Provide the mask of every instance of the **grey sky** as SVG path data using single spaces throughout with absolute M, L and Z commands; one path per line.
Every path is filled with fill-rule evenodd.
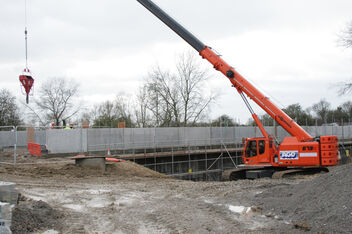
M 301 103 L 305 108 L 324 97 L 336 107 L 350 97 L 338 97 L 331 85 L 352 78 L 352 51 L 336 47 L 337 34 L 352 17 L 352 0 L 298 0 L 294 1 L 282 0 L 253 0 L 249 1 L 229 0 L 214 1 L 208 0 L 155 0 L 155 2 L 172 15 L 206 44 L 211 46 L 221 53 L 227 62 L 233 66 L 245 77 L 277 103 L 284 106 L 295 103 Z M 63 76 L 74 79 L 80 83 L 81 97 L 88 105 L 113 98 L 119 92 L 134 94 L 152 66 L 156 64 L 167 67 L 172 67 L 177 54 L 193 49 L 134 0 L 113 0 L 51 1 L 27 0 L 28 8 L 29 52 L 29 65 L 36 80 L 35 95 L 39 86 L 45 79 Z M 2 0 L 0 11 L 0 58 L 1 88 L 8 88 L 21 99 L 18 77 L 25 64 L 24 57 L 24 0 L 7 1 Z M 224 113 L 246 121 L 250 116 L 238 94 L 231 88 L 229 82 L 211 68 L 206 62 L 201 61 L 212 73 L 212 79 L 204 85 L 222 93 L 211 113 L 212 118 Z

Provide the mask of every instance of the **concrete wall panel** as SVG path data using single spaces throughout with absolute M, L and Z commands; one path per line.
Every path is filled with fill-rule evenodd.
M 57 130 L 53 130 L 47 131 L 47 148 L 49 151 L 49 153 L 72 153 L 81 152 L 82 148 L 82 142 L 81 129 L 73 129 L 67 130 L 63 129 L 59 129 Z
M 112 150 L 137 149 L 159 147 L 209 145 L 217 145 L 223 143 L 241 143 L 243 138 L 263 136 L 258 127 L 248 127 L 201 127 L 193 128 L 189 127 L 173 128 L 137 128 L 133 129 L 127 128 L 114 129 L 104 128 L 80 129 L 73 129 L 67 130 L 61 129 L 35 130 L 35 141 L 42 145 L 46 145 L 51 153 L 66 153 L 96 151 L 107 151 L 109 147 Z M 343 135 L 346 138 L 352 138 L 352 126 L 308 126 L 303 128 L 313 136 L 330 135 L 336 135 L 341 139 Z M 0 147 L 12 147 L 15 143 L 15 132 L 11 131 L 0 131 Z M 27 136 L 26 131 L 17 131 L 18 143 L 19 147 L 27 145 Z M 285 137 L 290 135 L 279 125 L 277 128 L 278 139 L 281 141 Z M 271 135 L 275 134 L 275 127 L 265 127 L 266 131 Z

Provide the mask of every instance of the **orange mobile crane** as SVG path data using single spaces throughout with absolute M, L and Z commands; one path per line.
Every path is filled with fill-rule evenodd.
M 212 64 L 214 68 L 224 74 L 236 89 L 244 101 L 261 132 L 263 137 L 245 139 L 242 159 L 244 164 L 233 170 L 223 172 L 223 179 L 228 180 L 233 180 L 243 178 L 257 178 L 267 176 L 272 176 L 285 173 L 285 171 L 314 170 L 323 170 L 328 171 L 325 166 L 338 165 L 338 140 L 336 136 L 327 136 L 313 137 L 308 133 L 285 113 L 272 102 L 269 98 L 265 96 L 234 69 L 209 47 L 204 44 L 186 29 L 172 18 L 154 3 L 149 0 L 136 0 L 140 3 L 198 51 L 201 56 Z M 281 143 L 276 145 L 273 137 L 268 134 L 250 105 L 244 94 L 245 94 L 257 104 L 291 135 L 291 137 L 285 137 Z

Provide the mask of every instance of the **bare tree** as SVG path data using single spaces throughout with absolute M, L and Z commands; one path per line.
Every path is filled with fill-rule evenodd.
M 151 111 L 155 121 L 155 126 L 168 126 L 179 125 L 179 118 L 180 120 L 179 112 L 180 108 L 179 101 L 179 92 L 178 94 L 176 84 L 177 80 L 173 75 L 168 72 L 162 71 L 160 67 L 156 67 L 153 71 L 149 73 L 148 81 L 146 83 L 144 87 L 147 89 L 148 96 L 147 97 L 147 108 Z
M 134 125 L 131 112 L 132 108 L 129 101 L 127 95 L 120 94 L 116 96 L 115 100 L 111 101 L 106 101 L 94 106 L 92 110 L 89 115 L 93 121 L 94 126 L 117 127 L 119 122 L 125 122 L 127 127 L 133 127 Z
M 337 85 L 339 89 L 338 91 L 338 95 L 341 96 L 349 94 L 352 92 L 352 82 L 348 81 L 349 82 L 342 82 Z
M 125 122 L 127 127 L 133 127 L 136 125 L 135 124 L 132 117 L 133 116 L 132 112 L 132 100 L 130 96 L 124 93 L 121 93 L 117 95 L 114 102 L 116 107 L 118 117 L 120 122 Z
M 181 54 L 177 65 L 178 76 L 177 89 L 179 91 L 182 102 L 182 109 L 183 123 L 186 127 L 189 123 L 192 125 L 202 118 L 205 111 L 204 111 L 215 98 L 215 96 L 211 96 L 205 97 L 203 85 L 208 78 L 206 70 L 202 69 L 199 64 L 195 61 L 194 53 Z
M 141 87 L 138 94 L 137 95 L 137 103 L 135 109 L 135 111 L 136 123 L 138 127 L 147 127 L 152 125 L 150 115 L 147 108 L 148 104 L 148 98 L 147 100 L 148 95 L 148 91 L 146 87 L 144 86 L 142 87 Z
M 46 81 L 40 88 L 39 93 L 39 97 L 35 99 L 35 103 L 37 108 L 36 112 L 42 113 L 39 115 L 44 117 L 47 122 L 54 121 L 58 127 L 62 120 L 67 120 L 76 115 L 80 111 L 80 106 L 75 103 L 78 93 L 78 84 L 73 81 L 68 81 L 63 78 L 53 78 Z
M 1 89 L 0 92 L 0 126 L 12 126 L 12 125 L 16 126 L 20 124 L 21 122 L 20 114 L 19 113 L 19 109 L 16 103 L 16 98 L 11 94 L 9 90 L 5 89 Z
M 327 121 L 327 117 L 329 112 L 331 108 L 331 107 L 330 103 L 323 99 L 317 103 L 312 106 L 312 109 L 318 118 L 322 120 L 323 123 L 326 123 Z
M 352 21 L 350 22 L 349 22 L 344 30 L 340 33 L 338 43 L 339 41 L 339 46 L 341 46 L 347 48 L 352 48 Z M 350 94 L 352 91 L 352 82 L 350 81 L 346 81 L 348 82 L 343 82 L 339 84 L 338 85 L 339 89 L 338 93 L 340 96 Z
M 348 23 L 346 27 L 341 33 L 339 36 L 339 45 L 347 48 L 351 48 L 352 46 L 352 21 Z
M 352 102 L 350 101 L 346 101 L 348 102 L 344 102 L 341 106 L 344 111 L 348 114 L 351 119 L 352 115 Z
M 208 78 L 207 73 L 200 65 L 192 53 L 187 53 L 180 55 L 176 64 L 176 72 L 172 73 L 168 71 L 164 71 L 159 66 L 153 69 L 141 90 L 144 94 L 140 92 L 140 96 L 144 97 L 143 100 L 148 111 L 150 112 L 156 126 L 186 126 L 193 125 L 204 118 L 211 102 L 215 99 L 215 95 L 206 95 L 204 84 Z

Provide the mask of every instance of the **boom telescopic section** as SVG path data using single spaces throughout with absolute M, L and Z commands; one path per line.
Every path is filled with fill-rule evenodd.
M 223 60 L 209 47 L 204 44 L 191 33 L 150 0 L 136 0 L 140 3 L 162 21 L 200 53 L 203 58 L 208 60 L 213 65 L 215 69 L 223 73 L 230 81 L 239 93 L 244 93 L 260 106 L 267 113 L 284 128 L 287 132 L 296 137 L 298 141 L 310 141 L 314 138 L 311 136 L 284 112 L 273 103 L 264 95 L 252 85 L 232 67 L 230 66 Z
M 163 22 L 171 29 L 181 37 L 187 42 L 195 49 L 199 52 L 205 48 L 205 46 L 202 42 L 186 29 L 171 17 L 154 3 L 152 1 L 146 0 L 136 0 L 140 3 L 158 18 Z

